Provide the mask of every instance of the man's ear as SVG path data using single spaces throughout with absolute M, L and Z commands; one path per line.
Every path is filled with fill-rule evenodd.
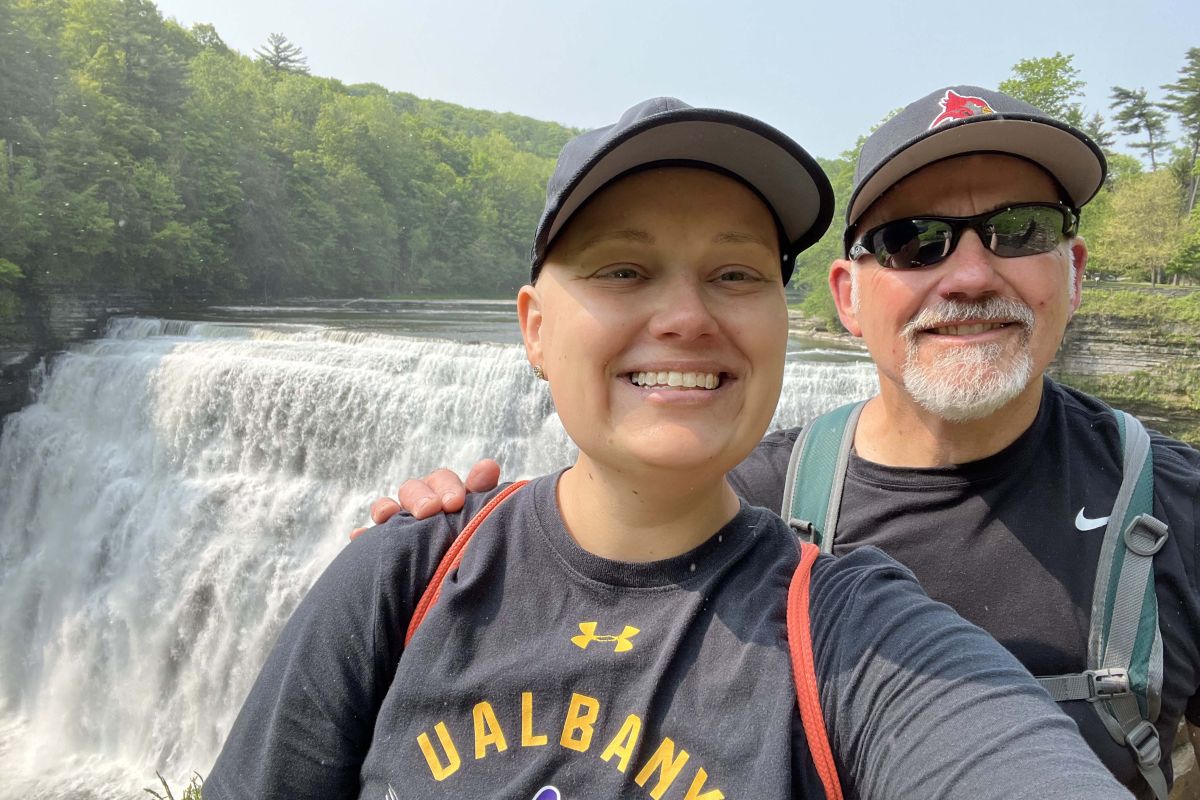
M 836 259 L 831 263 L 828 279 L 829 285 L 839 317 L 843 325 L 853 336 L 861 337 L 862 331 L 857 319 L 857 312 L 852 301 L 853 270 L 855 266 L 853 262 L 845 259 Z
M 1069 242 L 1070 251 L 1073 267 L 1073 272 L 1071 276 L 1072 286 L 1072 303 L 1071 310 L 1072 316 L 1078 308 L 1081 301 L 1081 293 L 1085 270 L 1088 259 L 1088 252 L 1086 243 L 1082 237 L 1077 236 Z
M 544 366 L 544 360 L 541 341 L 541 327 L 543 320 L 540 304 L 540 299 L 537 288 L 532 285 L 525 285 L 520 289 L 517 299 L 517 308 L 519 323 L 529 363 L 533 366 Z

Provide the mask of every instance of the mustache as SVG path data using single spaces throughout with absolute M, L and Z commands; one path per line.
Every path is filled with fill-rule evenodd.
M 1029 306 L 1015 299 L 997 296 L 992 296 L 978 302 L 968 302 L 953 300 L 944 301 L 933 307 L 922 309 L 902 328 L 901 333 L 904 338 L 911 339 L 921 330 L 970 321 L 986 321 L 990 320 L 1012 322 L 1021 325 L 1027 334 L 1032 330 L 1035 320 L 1033 311 Z

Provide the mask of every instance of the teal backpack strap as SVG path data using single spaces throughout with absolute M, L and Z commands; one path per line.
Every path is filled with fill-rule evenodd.
M 785 492 L 781 515 L 803 540 L 817 544 L 823 552 L 832 552 L 847 465 L 859 416 L 866 401 L 845 405 L 819 416 L 803 428 L 793 447 L 785 481 Z
M 1104 535 L 1094 587 L 1088 650 L 1088 668 L 1084 673 L 1038 679 L 1056 701 L 1087 699 L 1093 706 L 1112 737 L 1133 751 L 1140 771 L 1158 800 L 1167 800 L 1167 784 L 1160 768 L 1161 750 L 1158 735 L 1152 722 L 1158 718 L 1162 681 L 1162 646 L 1153 573 L 1153 557 L 1164 544 L 1169 533 L 1166 525 L 1153 517 L 1153 468 L 1150 437 L 1137 419 L 1123 412 L 1114 411 L 1121 438 L 1123 457 L 1123 477 Z

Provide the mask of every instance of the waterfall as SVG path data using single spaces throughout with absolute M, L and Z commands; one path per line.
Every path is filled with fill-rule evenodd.
M 481 455 L 496 456 L 509 478 L 541 474 L 569 462 L 573 453 L 542 383 L 533 379 L 519 345 L 461 342 L 309 324 L 193 322 L 139 318 L 112 320 L 104 338 L 75 347 L 52 362 L 31 405 L 4 421 L 0 450 L 0 798 L 127 798 L 154 784 L 157 768 L 178 788 L 193 770 L 206 774 L 274 638 L 307 588 L 365 518 L 370 499 L 395 490 L 398 481 L 443 465 L 462 471 Z M 795 425 L 841 402 L 871 394 L 876 382 L 868 363 L 825 363 L 791 353 L 777 425 Z

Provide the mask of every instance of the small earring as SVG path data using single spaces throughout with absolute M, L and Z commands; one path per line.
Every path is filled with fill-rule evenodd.
M 544 381 L 548 380 L 545 371 L 541 365 L 532 365 L 532 372 L 536 378 Z

